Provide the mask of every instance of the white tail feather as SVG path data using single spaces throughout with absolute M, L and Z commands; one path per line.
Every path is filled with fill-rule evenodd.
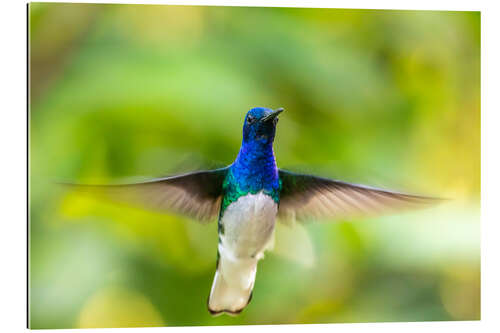
M 208 309 L 213 315 L 217 315 L 223 312 L 234 315 L 242 311 L 249 303 L 255 280 L 257 264 L 257 259 L 229 259 L 221 256 L 217 268 L 208 302 Z

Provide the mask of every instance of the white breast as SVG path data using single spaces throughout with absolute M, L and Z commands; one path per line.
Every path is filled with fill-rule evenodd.
M 237 258 L 253 258 L 260 259 L 262 253 L 269 245 L 272 241 L 277 211 L 277 205 L 271 197 L 261 192 L 254 194 L 250 194 L 241 197 L 227 207 L 221 220 L 224 228 L 224 234 L 220 236 L 221 240 L 219 247 L 219 251 L 221 256 Z

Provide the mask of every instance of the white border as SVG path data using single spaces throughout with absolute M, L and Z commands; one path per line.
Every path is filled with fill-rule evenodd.
M 81 2 L 106 3 L 131 3 L 211 5 L 270 6 L 339 8 L 458 10 L 480 10 L 482 22 L 482 55 L 481 59 L 482 111 L 482 214 L 481 222 L 482 246 L 482 320 L 475 322 L 390 323 L 362 324 L 304 325 L 208 327 L 168 328 L 169 331 L 189 330 L 232 331 L 253 331 L 257 329 L 288 330 L 303 330 L 351 332 L 367 331 L 382 332 L 419 331 L 423 330 L 434 331 L 453 330 L 453 332 L 492 331 L 500 326 L 497 322 L 500 278 L 498 264 L 500 228 L 499 212 L 494 208 L 500 199 L 497 193 L 500 187 L 498 174 L 500 170 L 499 160 L 498 133 L 500 107 L 498 102 L 500 86 L 498 82 L 500 54 L 498 43 L 499 22 L 498 7 L 494 1 L 424 1 L 358 1 L 354 0 L 348 1 L 288 1 L 178 1 L 94 1 Z M 2 118 L 0 130 L 1 168 L 2 182 L 1 191 L 2 213 L 2 229 L 0 242 L 2 258 L 1 265 L 1 300 L 2 328 L 9 332 L 25 331 L 26 321 L 26 4 L 21 1 L 2 4 L 2 30 L 2 72 Z M 133 329 L 135 331 L 159 331 L 167 328 Z M 99 329 L 95 332 L 111 332 L 111 329 Z M 63 333 L 70 330 L 56 330 Z
M 223 6 L 272 7 L 292 7 L 315 8 L 337 8 L 360 9 L 405 9 L 428 10 L 467 11 L 478 11 L 485 8 L 489 1 L 475 1 L 457 0 L 453 1 L 433 0 L 408 1 L 403 2 L 399 1 L 379 0 L 375 1 L 363 0 L 337 0 L 333 1 L 321 0 L 234 0 L 227 1 L 221 0 L 178 0 L 174 1 L 148 0 L 144 1 L 118 0 L 106 0 L 108 1 L 95 0 L 69 1 L 54 0 L 50 1 L 34 1 L 37 2 L 50 2 L 95 3 L 137 4 L 159 4 L 182 5 L 200 5 Z

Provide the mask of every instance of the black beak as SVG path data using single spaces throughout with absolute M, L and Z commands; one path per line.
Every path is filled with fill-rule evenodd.
M 284 111 L 284 108 L 279 108 L 274 111 L 266 116 L 262 118 L 261 119 L 262 122 L 266 122 L 272 120 L 278 116 L 278 115 Z

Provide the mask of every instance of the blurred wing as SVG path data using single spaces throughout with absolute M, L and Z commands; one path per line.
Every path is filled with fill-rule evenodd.
M 141 183 L 114 185 L 98 185 L 64 184 L 80 191 L 83 191 L 102 196 L 114 201 L 122 202 L 140 206 L 143 208 L 161 211 L 173 212 L 185 215 L 203 222 L 209 222 L 218 215 L 221 201 L 223 181 L 227 172 L 227 168 L 206 171 L 201 171 L 180 175 L 147 181 Z
M 442 199 L 400 193 L 361 185 L 347 183 L 329 179 L 279 170 L 279 176 L 282 182 L 282 189 L 280 195 L 280 200 L 278 216 L 284 222 L 295 219 L 302 222 L 313 219 L 349 218 L 384 214 L 401 210 L 422 207 L 439 201 Z

